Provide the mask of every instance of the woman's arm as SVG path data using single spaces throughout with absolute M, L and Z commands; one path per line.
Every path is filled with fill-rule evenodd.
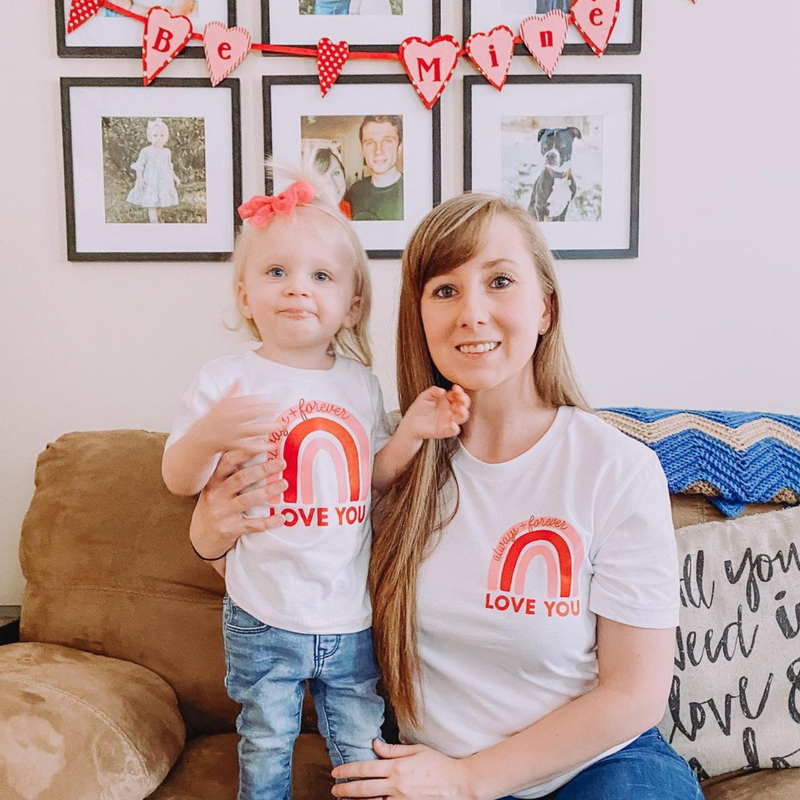
M 597 617 L 597 643 L 599 682 L 595 689 L 563 706 L 529 727 L 501 742 L 464 759 L 452 759 L 424 746 L 387 745 L 376 741 L 375 751 L 384 760 L 343 765 L 332 772 L 335 778 L 365 778 L 372 779 L 334 786 L 333 793 L 337 797 L 370 798 L 383 797 L 400 800 L 432 800 L 445 797 L 451 800 L 496 800 L 528 787 L 546 782 L 592 759 L 614 746 L 637 736 L 657 723 L 662 718 L 670 687 L 673 669 L 674 629 L 647 629 L 634 627 Z

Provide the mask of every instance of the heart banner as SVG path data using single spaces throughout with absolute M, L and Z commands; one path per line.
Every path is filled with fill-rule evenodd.
M 72 33 L 89 19 L 96 14 L 100 6 L 100 0 L 72 0 L 70 8 L 67 26 L 67 33 Z
M 399 57 L 404 68 L 422 101 L 429 110 L 436 104 L 454 71 L 460 55 L 460 45 L 451 35 L 441 35 L 429 42 L 417 37 L 410 37 L 402 42 L 399 49 Z
M 212 86 L 216 86 L 235 70 L 244 60 L 250 51 L 251 43 L 251 35 L 246 29 L 239 27 L 230 28 L 220 22 L 210 22 L 205 26 L 203 35 L 205 56 L 206 63 Z
M 341 41 L 337 44 L 328 38 L 319 39 L 317 50 L 317 63 L 320 88 L 323 97 L 328 93 L 340 75 L 349 56 L 349 46 L 345 41 Z
M 153 7 L 149 12 L 145 22 L 143 46 L 143 62 L 144 86 L 149 85 L 184 48 L 192 35 L 192 23 L 186 16 L 173 16 L 163 8 Z
M 507 26 L 501 25 L 494 28 L 488 33 L 478 32 L 469 37 L 465 45 L 465 51 L 479 70 L 489 82 L 499 90 L 505 85 L 514 51 L 514 32 Z
M 568 15 L 561 11 L 552 11 L 544 15 L 536 15 L 526 18 L 521 24 L 520 35 L 525 45 L 537 63 L 551 79 L 559 61 L 565 45 L 570 21 Z
M 574 23 L 583 37 L 597 56 L 602 56 L 607 48 L 619 15 L 621 0 L 575 0 L 570 11 L 572 19 Z

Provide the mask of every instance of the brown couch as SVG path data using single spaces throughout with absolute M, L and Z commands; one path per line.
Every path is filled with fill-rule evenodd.
M 215 571 L 192 555 L 186 536 L 194 501 L 171 496 L 162 484 L 159 466 L 165 435 L 138 431 L 66 434 L 40 454 L 36 472 L 36 491 L 22 530 L 20 556 L 27 583 L 22 607 L 21 642 L 0 647 L 0 799 L 14 800 L 235 800 L 237 788 L 236 707 L 227 697 L 223 685 L 224 661 L 220 626 L 223 583 Z M 294 759 L 294 800 L 320 800 L 330 796 L 330 766 L 322 738 L 318 735 L 312 707 L 307 702 Z M 703 784 L 708 800 L 800 798 L 800 769 L 723 776 Z M 720 517 L 714 508 L 701 497 L 680 496 L 672 499 L 676 528 Z

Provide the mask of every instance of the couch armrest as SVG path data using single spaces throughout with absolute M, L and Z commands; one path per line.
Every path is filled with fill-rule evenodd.
M 173 690 L 163 679 L 142 666 L 61 646 L 36 643 L 20 643 L 0 647 L 0 796 L 6 800 L 73 800 L 99 796 L 111 800 L 141 800 L 158 787 L 182 751 L 186 732 Z

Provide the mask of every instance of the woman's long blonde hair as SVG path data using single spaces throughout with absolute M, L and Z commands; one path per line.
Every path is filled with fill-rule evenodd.
M 574 379 L 564 342 L 561 321 L 561 301 L 551 254 L 536 223 L 524 211 L 494 195 L 465 194 L 441 204 L 425 218 L 412 235 L 404 253 L 397 342 L 397 377 L 401 412 L 405 412 L 417 396 L 431 384 L 450 389 L 451 383 L 439 373 L 429 353 L 422 322 L 420 306 L 424 285 L 434 277 L 450 271 L 474 257 L 482 249 L 492 220 L 500 214 L 516 224 L 535 264 L 543 293 L 551 298 L 552 319 L 548 331 L 540 337 L 532 362 L 536 390 L 542 402 L 551 407 L 570 405 L 590 410 Z M 442 492 L 449 479 L 454 479 L 451 463 L 457 440 L 426 440 L 409 469 L 376 505 L 370 575 L 375 646 L 382 673 L 400 725 L 406 728 L 418 727 L 420 708 L 418 701 L 420 665 L 417 643 L 416 586 L 419 566 L 435 544 L 435 536 L 452 520 L 457 506 L 448 510 L 442 506 Z

